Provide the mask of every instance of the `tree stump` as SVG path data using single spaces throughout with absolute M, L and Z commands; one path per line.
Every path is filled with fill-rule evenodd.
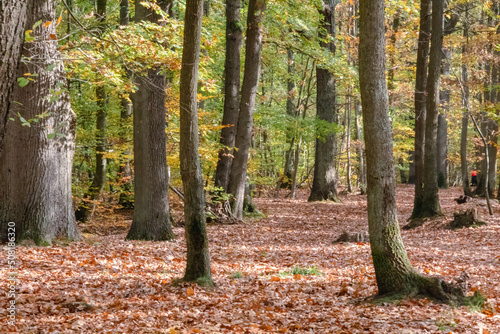
M 451 229 L 457 229 L 465 227 L 475 227 L 487 224 L 485 222 L 478 219 L 477 209 L 468 209 L 465 211 L 461 211 L 457 213 L 454 213 L 454 220 L 447 226 Z

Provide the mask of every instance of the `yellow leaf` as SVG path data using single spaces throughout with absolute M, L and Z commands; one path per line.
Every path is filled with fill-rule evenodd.
M 25 73 L 24 76 L 31 76 L 31 73 L 27 72 L 29 73 Z
M 48 22 L 45 22 L 43 26 L 45 27 L 43 28 L 46 28 L 51 25 L 52 22 L 50 21 L 46 21 Z
M 58 26 L 62 20 L 62 16 L 60 16 L 57 21 L 56 26 Z
M 192 287 L 188 287 L 186 291 L 188 297 L 189 296 L 193 296 L 195 293 L 194 289 Z

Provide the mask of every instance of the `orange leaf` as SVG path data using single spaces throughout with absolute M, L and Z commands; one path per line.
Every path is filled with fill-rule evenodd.
M 56 26 L 58 26 L 62 20 L 62 16 L 60 16 L 57 21 Z
M 270 281 L 273 282 L 277 282 L 282 280 L 278 277 L 276 276 L 271 276 Z
M 430 272 L 430 270 L 428 269 L 423 270 L 425 271 L 425 273 L 429 274 Z
M 303 279 L 302 278 L 302 276 L 300 274 L 296 274 L 292 277 L 297 280 Z
M 50 21 L 48 21 L 44 23 L 43 27 L 46 28 L 51 25 L 52 22 Z
M 57 36 L 54 34 L 50 34 L 49 36 L 51 40 L 57 40 Z
M 194 289 L 192 287 L 188 287 L 186 291 L 188 297 L 189 296 L 193 296 L 195 293 Z

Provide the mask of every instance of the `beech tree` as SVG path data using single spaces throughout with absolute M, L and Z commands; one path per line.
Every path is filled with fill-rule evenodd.
M 396 182 L 393 157 L 392 131 L 388 111 L 388 94 L 385 73 L 385 27 L 384 0 L 360 0 L 360 9 L 359 73 L 367 163 L 367 182 L 368 218 L 371 250 L 378 288 L 380 295 L 400 293 L 407 294 L 422 294 L 429 295 L 444 301 L 464 299 L 463 291 L 453 285 L 436 278 L 425 277 L 416 272 L 410 262 L 401 237 L 397 216 L 396 199 Z
M 234 157 L 231 168 L 231 174 L 227 192 L 233 195 L 232 204 L 233 215 L 237 218 L 242 218 L 247 172 L 248 156 L 253 126 L 253 116 L 255 108 L 255 101 L 259 80 L 262 44 L 262 34 L 260 25 L 262 20 L 262 14 L 265 8 L 265 0 L 250 0 L 249 5 L 247 23 L 247 32 L 245 58 L 244 80 L 243 80 L 235 145 L 236 149 L 234 153 Z
M 187 259 L 186 270 L 183 280 L 188 281 L 195 281 L 201 284 L 209 286 L 213 285 L 211 273 L 205 212 L 205 198 L 202 174 L 198 149 L 199 136 L 198 131 L 198 119 L 197 86 L 203 10 L 203 0 L 187 0 L 186 5 L 180 86 L 180 154 L 181 174 L 184 192 L 185 233 L 187 246 Z
M 312 189 L 308 201 L 317 201 L 329 199 L 334 201 L 338 201 L 337 186 L 337 174 L 335 168 L 336 142 L 336 137 L 334 131 L 330 128 L 324 133 L 318 134 L 316 141 L 314 175 Z M 316 101 L 317 117 L 320 122 L 326 122 L 330 125 L 334 125 L 338 122 L 335 104 L 335 79 L 332 73 L 326 68 L 319 65 L 316 70 L 317 82 L 317 96 Z M 320 42 L 321 46 L 333 54 L 335 53 L 335 12 L 336 0 L 329 0 L 323 2 L 320 10 L 321 18 L 319 33 Z
M 138 74 L 135 78 L 139 89 L 131 95 L 133 106 L 134 143 L 134 188 L 135 192 L 134 203 L 134 213 L 133 222 L 127 236 L 128 240 L 169 240 L 175 238 L 170 221 L 167 163 L 166 150 L 166 134 L 165 130 L 166 114 L 165 102 L 166 98 L 166 79 L 162 68 L 152 68 L 147 70 L 147 75 Z M 146 8 L 140 2 L 135 2 L 135 22 L 146 21 L 158 23 L 161 18 L 154 9 Z M 165 9 L 167 1 L 158 1 L 160 8 Z
M 16 223 L 16 240 L 33 239 L 37 244 L 48 245 L 56 237 L 75 239 L 79 237 L 72 205 L 71 186 L 71 175 L 75 136 L 75 116 L 69 102 L 69 96 L 65 88 L 65 74 L 57 42 L 55 0 L 37 0 L 28 3 L 26 11 L 26 18 L 22 17 L 24 8 L 11 9 L 7 14 L 17 15 L 1 19 L 16 28 L 18 21 L 26 20 L 23 28 L 7 29 L 12 35 L 2 37 L 18 43 L 22 41 L 15 35 L 20 33 L 27 37 L 22 47 L 23 60 L 18 66 L 15 76 L 19 79 L 19 83 L 8 89 L 12 94 L 7 102 L 7 117 L 12 120 L 8 122 L 0 156 L 0 222 L 2 231 L 6 231 L 6 223 L 11 221 Z M 16 58 L 15 51 L 19 46 L 10 46 L 10 54 Z M 25 30 L 31 30 L 24 35 Z M 8 81 L 12 81 L 9 74 Z

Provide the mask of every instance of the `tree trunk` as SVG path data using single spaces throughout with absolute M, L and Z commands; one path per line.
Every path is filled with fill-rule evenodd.
M 27 2 L 15 0 L 5 0 L 0 2 L 0 36 L 2 36 L 0 43 L 0 154 L 2 149 L 2 144 L 6 129 L 8 120 L 8 111 L 10 106 L 11 98 L 18 72 L 18 65 L 21 57 L 21 53 L 24 41 L 24 37 L 27 9 Z
M 358 154 L 359 165 L 358 166 L 358 178 L 359 182 L 358 186 L 362 195 L 366 193 L 366 170 L 365 166 L 364 157 L 365 153 L 364 153 L 362 133 L 360 124 L 360 120 L 361 104 L 356 100 L 355 112 L 355 116 L 356 120 L 355 124 L 356 128 L 356 135 Z
M 167 163 L 166 156 L 166 134 L 165 130 L 166 112 L 165 102 L 166 98 L 166 80 L 161 68 L 149 69 L 146 76 L 138 74 L 136 77 L 137 91 L 131 95 L 133 106 L 134 152 L 134 211 L 132 224 L 126 238 L 130 240 L 170 240 L 175 237 L 170 223 Z M 153 10 L 148 9 L 136 1 L 135 9 L 136 15 L 134 19 L 138 22 L 145 20 L 155 23 L 159 23 L 160 16 Z M 161 9 L 165 9 L 165 2 L 160 2 Z
M 448 88 L 444 89 L 441 89 L 439 95 L 440 105 L 442 108 L 438 115 L 437 142 L 436 149 L 437 147 L 437 160 L 438 182 L 438 188 L 448 188 L 448 176 L 447 141 L 448 138 L 447 133 L 448 130 L 447 125 L 447 115 L 449 110 L 450 96 L 450 92 Z M 450 65 L 448 60 L 442 64 L 442 75 L 446 77 L 450 76 Z M 446 59 L 451 60 L 451 51 L 448 47 L 443 50 Z
M 296 138 L 295 137 L 295 123 L 293 119 L 298 116 L 294 101 L 296 92 L 295 87 L 294 75 L 295 73 L 295 64 L 294 53 L 289 47 L 287 50 L 288 71 L 287 84 L 287 95 L 286 112 L 288 117 L 286 133 L 286 142 L 285 144 L 288 148 L 286 152 L 283 175 L 279 183 L 279 186 L 285 188 L 290 188 L 292 181 L 291 181 L 294 163 L 294 146 Z
M 444 1 L 432 1 L 432 30 L 428 77 L 427 86 L 427 102 L 426 106 L 427 112 L 426 120 L 425 139 L 424 172 L 423 180 L 424 184 L 422 198 L 422 208 L 420 212 L 415 214 L 414 218 L 430 217 L 441 214 L 441 210 L 439 202 L 439 191 L 437 179 L 437 154 L 436 150 L 437 132 L 437 127 L 439 111 L 439 100 L 440 78 L 443 38 L 443 21 Z
M 347 100 L 347 109 L 346 113 L 347 113 L 346 142 L 347 164 L 346 171 L 346 175 L 347 189 L 349 193 L 352 192 L 351 177 L 351 155 L 350 151 L 351 139 L 351 97 L 349 96 Z M 349 95 L 351 91 L 349 89 Z
M 123 26 L 129 25 L 130 18 L 129 15 L 129 1 L 127 0 L 120 0 L 120 25 Z
M 454 297 L 451 293 L 456 291 L 448 288 L 452 286 L 436 278 L 427 278 L 419 275 L 411 265 L 402 241 L 397 217 L 396 198 L 396 180 L 394 170 L 392 136 L 392 131 L 388 113 L 388 99 L 387 84 L 385 76 L 385 25 L 384 2 L 379 0 L 365 0 L 360 2 L 360 30 L 359 53 L 359 67 L 364 129 L 366 144 L 368 176 L 368 215 L 370 242 L 377 283 L 380 295 L 398 293 L 421 293 L 433 296 L 444 301 L 448 301 Z M 457 297 L 465 297 L 458 291 Z
M 260 28 L 263 10 L 265 9 L 265 0 L 250 0 L 249 5 L 247 24 L 248 25 L 247 32 L 245 62 L 244 77 L 243 81 L 239 115 L 235 143 L 236 150 L 234 153 L 234 158 L 231 169 L 230 181 L 228 187 L 228 192 L 233 195 L 232 204 L 233 215 L 240 220 L 243 215 L 243 209 L 244 191 L 247 172 L 247 168 L 249 148 L 252 134 L 253 122 L 253 117 L 255 106 L 255 100 L 259 79 L 262 42 L 262 34 Z
M 462 179 L 464 194 L 468 196 L 472 196 L 472 192 L 470 187 L 469 178 L 467 159 L 467 143 L 468 121 L 469 116 L 468 107 L 470 104 L 470 100 L 468 78 L 468 71 L 467 66 L 464 62 L 462 65 L 462 101 L 464 108 L 462 119 L 461 137 L 460 148 L 461 169 Z M 466 39 L 468 44 L 469 18 L 469 8 L 467 7 L 463 34 Z M 468 45 L 464 45 L 462 48 L 462 52 L 463 58 L 466 58 L 468 51 Z
M 202 173 L 198 149 L 199 138 L 198 129 L 197 88 L 203 9 L 203 0 L 187 0 L 186 5 L 181 74 L 180 81 L 180 163 L 184 194 L 185 231 L 187 247 L 187 261 L 185 274 L 183 280 L 192 281 L 209 286 L 213 285 L 210 264 L 210 258 L 208 244 L 208 238 L 206 229 L 205 202 Z
M 335 166 L 335 157 L 337 152 L 336 143 L 336 136 L 333 131 L 329 130 L 325 133 L 319 134 L 316 140 L 314 175 L 312 189 L 308 201 L 318 201 L 330 199 L 334 201 L 338 201 L 337 186 L 337 178 Z M 336 96 L 335 89 L 335 79 L 328 69 L 317 66 L 316 70 L 317 82 L 317 116 L 318 120 L 332 125 L 338 122 L 335 103 Z M 331 53 L 335 54 L 335 22 L 334 18 L 336 2 L 332 0 L 323 3 L 320 10 L 321 18 L 319 37 L 323 40 L 329 38 L 329 42 L 321 41 L 321 47 L 325 48 Z
M 420 28 L 419 32 L 416 71 L 415 94 L 415 136 L 414 163 L 414 178 L 415 188 L 414 207 L 412 217 L 413 218 L 420 214 L 422 209 L 423 191 L 424 161 L 425 132 L 426 116 L 426 99 L 428 59 L 431 30 L 431 0 L 421 0 L 420 15 Z
M 16 234 L 16 242 L 26 239 L 32 239 L 39 245 L 48 245 L 56 237 L 75 239 L 79 237 L 72 206 L 71 185 L 71 175 L 75 136 L 75 115 L 71 109 L 68 94 L 61 85 L 66 79 L 57 41 L 52 38 L 56 33 L 56 23 L 55 1 L 49 0 L 31 1 L 26 13 L 26 23 L 22 30 L 33 30 L 34 42 L 25 42 L 22 51 L 23 56 L 32 60 L 20 64 L 15 76 L 23 77 L 25 73 L 38 74 L 35 81 L 31 81 L 24 87 L 15 84 L 9 102 L 15 101 L 20 103 L 8 103 L 8 116 L 17 119 L 8 123 L 5 136 L 2 142 L 3 149 L 0 155 L 0 220 L 1 240 L 6 241 L 3 232 L 7 230 L 7 221 L 15 222 Z M 23 126 L 19 120 L 18 113 L 26 120 L 38 118 L 38 123 L 32 122 L 30 126 Z M 40 20 L 53 22 L 48 27 L 41 25 L 34 29 L 31 27 Z M 9 25 L 15 26 L 20 18 L 11 16 Z
M 241 0 L 226 0 L 226 47 L 224 93 L 224 109 L 222 125 L 227 126 L 221 130 L 220 144 L 224 146 L 219 152 L 219 156 L 215 178 L 215 186 L 224 188 L 227 192 L 233 158 L 233 149 L 235 142 L 236 130 L 238 121 L 239 109 L 240 66 L 240 52 L 242 40 L 242 25 L 240 21 L 240 14 Z

